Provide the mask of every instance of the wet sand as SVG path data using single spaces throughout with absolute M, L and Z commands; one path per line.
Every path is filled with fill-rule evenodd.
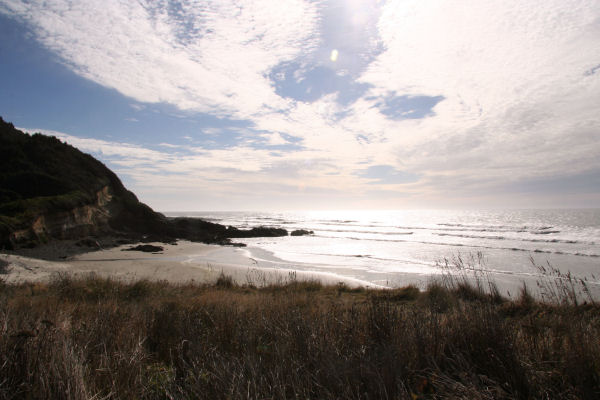
M 272 268 L 261 267 L 247 249 L 227 246 L 211 245 L 186 241 L 180 241 L 176 244 L 150 243 L 164 248 L 162 252 L 150 253 L 135 251 L 122 251 L 133 246 L 125 245 L 103 250 L 99 250 L 68 256 L 63 260 L 58 260 L 54 257 L 36 258 L 30 256 L 0 253 L 0 262 L 4 261 L 6 273 L 0 275 L 7 283 L 46 281 L 62 274 L 77 276 L 83 276 L 93 273 L 101 276 L 130 281 L 142 279 L 161 280 L 177 283 L 195 282 L 206 283 L 215 282 L 221 274 L 231 276 L 237 284 L 253 284 L 258 286 L 273 283 L 282 283 L 293 279 L 304 280 L 318 280 L 326 284 L 337 284 L 342 282 L 351 287 L 362 286 L 377 286 L 364 281 L 345 277 L 333 273 L 301 270 L 297 270 L 292 267 L 282 268 L 274 258 Z
M 342 283 L 350 287 L 361 287 L 380 288 L 413 285 L 423 289 L 434 279 L 439 279 L 442 275 L 429 273 L 395 272 L 390 280 L 377 279 L 377 275 L 369 276 L 352 269 L 313 264 L 292 263 L 279 259 L 267 251 L 254 247 L 238 247 L 203 244 L 179 240 L 176 244 L 148 243 L 165 248 L 159 253 L 149 253 L 138 251 L 122 251 L 136 245 L 129 244 L 102 250 L 83 252 L 64 242 L 55 243 L 18 254 L 0 253 L 0 278 L 8 283 L 47 281 L 60 275 L 83 276 L 91 274 L 127 281 L 146 279 L 176 283 L 213 283 L 223 274 L 231 277 L 238 285 L 251 284 L 256 286 L 300 280 L 317 280 L 325 284 L 335 285 Z M 489 278 L 496 283 L 502 295 L 511 297 L 520 293 L 524 282 L 533 294 L 539 295 L 539 283 L 544 281 L 539 276 L 521 277 L 493 273 Z M 589 287 L 595 298 L 600 298 L 600 285 L 590 283 Z M 487 286 L 487 279 L 482 282 Z M 553 277 L 547 280 L 552 283 Z

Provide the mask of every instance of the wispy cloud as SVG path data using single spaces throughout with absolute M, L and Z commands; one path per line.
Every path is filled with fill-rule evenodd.
M 168 103 L 182 110 L 247 121 L 244 127 L 227 130 L 236 141 L 223 146 L 223 130 L 207 127 L 202 134 L 214 136 L 215 146 L 199 145 L 193 134 L 184 148 L 163 142 L 156 151 L 145 146 L 61 136 L 73 144 L 112 163 L 142 191 L 148 186 L 190 191 L 191 186 L 210 189 L 211 198 L 251 197 L 259 184 L 301 197 L 302 193 L 331 190 L 354 205 L 376 191 L 389 195 L 391 207 L 398 201 L 413 201 L 407 205 L 435 204 L 436 199 L 463 201 L 488 199 L 527 182 L 555 182 L 560 195 L 561 177 L 586 176 L 600 168 L 600 76 L 597 72 L 600 59 L 600 2 L 579 0 L 435 1 L 285 1 L 266 0 L 249 2 L 220 1 L 140 2 L 113 1 L 94 3 L 0 0 L 0 11 L 30 24 L 38 40 L 57 54 L 75 73 L 132 98 L 132 109 L 141 111 L 146 103 Z M 339 51 L 336 61 L 330 57 L 333 50 Z
M 274 182 L 281 186 L 287 186 L 302 191 L 309 189 L 328 192 L 332 190 L 345 191 L 351 182 L 344 179 L 333 185 L 321 176 L 323 171 L 334 170 L 334 166 L 328 164 L 326 160 L 314 158 L 306 159 L 306 153 L 288 154 L 283 160 L 271 151 L 239 146 L 234 148 L 215 150 L 207 150 L 201 147 L 186 146 L 184 151 L 180 151 L 183 146 L 161 145 L 162 150 L 151 150 L 139 145 L 80 137 L 54 131 L 32 129 L 31 132 L 40 132 L 60 139 L 103 160 L 128 183 L 134 185 L 140 193 L 167 191 L 173 194 L 180 192 L 193 193 L 197 198 L 208 195 L 227 197 L 232 191 L 237 191 L 237 196 L 256 196 L 256 186 L 263 183 L 272 187 Z M 288 188 L 287 193 L 292 194 Z
M 600 119 L 592 104 L 600 104 L 600 80 L 584 74 L 600 57 L 600 47 L 595 39 L 600 32 L 600 6 L 597 2 L 577 1 L 533 1 L 525 3 L 517 1 L 500 2 L 489 1 L 429 2 L 387 2 L 379 22 L 379 31 L 387 49 L 369 66 L 361 80 L 374 86 L 373 92 L 394 91 L 414 96 L 441 96 L 445 99 L 434 107 L 435 117 L 422 120 L 415 141 L 397 143 L 398 156 L 419 168 L 442 169 L 447 172 L 464 166 L 490 176 L 501 167 L 505 173 L 527 175 L 552 174 L 564 169 L 581 169 L 579 158 L 590 159 L 600 154 L 600 146 L 597 138 Z
M 79 75 L 121 92 L 141 102 L 166 102 L 185 109 L 244 118 L 261 111 L 266 103 L 271 107 L 286 107 L 286 103 L 273 93 L 265 74 L 275 65 L 310 51 L 319 38 L 315 30 L 318 17 L 314 4 L 297 0 L 286 1 L 285 8 L 276 0 L 245 2 L 228 1 L 136 2 L 111 0 L 103 2 L 74 2 L 57 0 L 28 2 L 20 1 L 2 2 L 3 12 L 17 16 L 31 25 L 37 37 L 44 45 L 53 50 Z

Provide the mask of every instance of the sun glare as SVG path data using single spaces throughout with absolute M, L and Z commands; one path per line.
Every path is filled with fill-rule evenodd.
M 338 57 L 338 53 L 339 54 L 337 49 L 335 49 L 331 51 L 330 60 L 333 62 L 337 61 Z

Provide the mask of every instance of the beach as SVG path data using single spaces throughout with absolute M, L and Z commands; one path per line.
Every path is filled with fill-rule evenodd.
M 540 284 L 555 282 L 556 276 L 521 276 L 492 274 L 488 271 L 450 268 L 446 269 L 440 268 L 436 271 L 416 272 L 398 271 L 394 273 L 394 280 L 376 281 L 353 268 L 331 265 L 291 262 L 278 258 L 272 253 L 255 246 L 241 247 L 213 245 L 180 240 L 173 244 L 159 243 L 143 243 L 164 248 L 158 252 L 127 251 L 138 244 L 129 244 L 97 250 L 87 251 L 74 247 L 67 241 L 58 241 L 33 249 L 23 249 L 17 254 L 0 253 L 0 264 L 4 265 L 0 278 L 10 284 L 46 282 L 63 277 L 85 278 L 91 276 L 115 279 L 127 283 L 143 280 L 176 284 L 214 284 L 222 276 L 229 278 L 237 285 L 261 287 L 269 285 L 285 284 L 295 281 L 317 281 L 325 285 L 343 285 L 350 288 L 362 287 L 375 289 L 414 286 L 424 291 L 431 283 L 453 276 L 458 280 L 467 278 L 475 285 L 477 280 L 486 287 L 492 282 L 498 288 L 501 295 L 508 297 L 518 296 L 524 283 L 535 297 L 540 296 Z M 600 297 L 600 290 L 596 282 L 588 282 L 588 287 L 595 298 Z M 356 278 L 364 275 L 366 279 Z M 577 293 L 583 298 L 584 293 Z
M 367 282 L 326 272 L 298 270 L 291 268 L 282 268 L 258 266 L 258 261 L 244 248 L 214 245 L 179 240 L 176 244 L 154 243 L 149 244 L 162 247 L 162 251 L 151 253 L 139 251 L 124 251 L 134 246 L 130 244 L 105 249 L 73 254 L 69 247 L 59 242 L 36 251 L 25 251 L 20 254 L 0 253 L 0 260 L 5 263 L 5 272 L 1 277 L 8 283 L 33 282 L 43 282 L 62 275 L 83 276 L 94 274 L 104 277 L 109 277 L 129 282 L 139 280 L 167 281 L 173 283 L 214 283 L 221 275 L 230 276 L 237 285 L 250 284 L 258 286 L 267 284 L 288 282 L 292 280 L 318 280 L 325 284 L 338 284 L 342 282 L 350 287 L 369 286 Z M 69 255 L 58 255 L 65 253 Z
M 264 225 L 288 230 L 309 229 L 312 234 L 301 236 L 238 238 L 233 246 L 211 245 L 179 239 L 176 244 L 149 243 L 163 248 L 161 252 L 122 251 L 135 246 L 132 242 L 115 247 L 122 239 L 111 237 L 73 241 L 55 241 L 30 249 L 21 249 L 15 254 L 2 254 L 0 258 L 9 263 L 4 279 L 9 282 L 44 281 L 58 274 L 82 275 L 91 273 L 129 281 L 144 279 L 178 283 L 189 282 L 214 283 L 221 274 L 232 278 L 235 283 L 259 286 L 271 283 L 309 279 L 336 285 L 341 282 L 351 287 L 394 288 L 413 285 L 423 290 L 432 282 L 449 273 L 490 281 L 498 286 L 503 296 L 511 297 L 519 293 L 525 283 L 535 295 L 539 292 L 539 285 L 559 279 L 558 273 L 570 276 L 578 282 L 583 280 L 595 298 L 600 298 L 600 282 L 596 277 L 600 258 L 600 218 L 596 210 L 531 210 L 527 211 L 465 212 L 400 211 L 372 213 L 210 213 L 187 215 L 243 229 L 248 229 Z

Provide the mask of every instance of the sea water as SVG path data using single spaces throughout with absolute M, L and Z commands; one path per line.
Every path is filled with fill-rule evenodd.
M 446 264 L 453 264 L 460 258 L 464 265 L 472 266 L 485 271 L 498 281 L 535 281 L 541 274 L 539 266 L 550 266 L 595 285 L 600 282 L 600 209 L 580 209 L 574 210 L 453 210 L 347 211 L 265 212 L 217 212 L 167 213 L 172 216 L 199 217 L 210 221 L 245 229 L 263 225 L 284 228 L 288 230 L 303 229 L 314 231 L 313 235 L 272 238 L 235 239 L 247 245 L 246 252 L 259 266 L 329 272 L 379 285 L 397 286 L 442 273 Z

